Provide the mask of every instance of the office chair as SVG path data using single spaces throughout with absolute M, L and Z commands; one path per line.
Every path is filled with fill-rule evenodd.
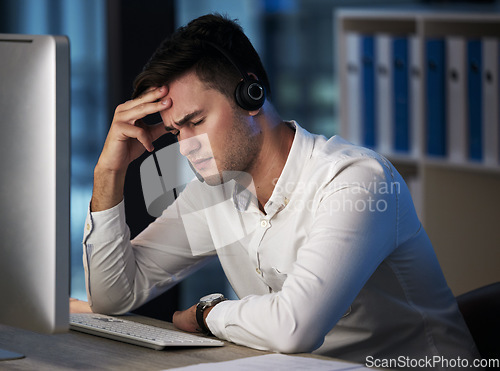
M 147 151 L 129 165 L 126 176 L 124 194 L 126 220 L 130 230 L 131 238 L 133 238 L 154 221 L 154 218 L 148 214 L 142 195 L 142 190 L 140 176 L 140 166 L 143 160 L 150 155 Z M 179 307 L 179 297 L 180 293 L 177 285 L 171 289 L 154 299 L 144 304 L 132 312 L 134 313 L 166 321 L 172 321 L 173 314 Z M 175 139 L 170 136 L 163 136 L 154 142 L 155 149 L 160 149 L 173 143 Z
M 483 359 L 500 359 L 500 281 L 471 291 L 461 295 L 457 296 L 457 303 L 479 351 Z

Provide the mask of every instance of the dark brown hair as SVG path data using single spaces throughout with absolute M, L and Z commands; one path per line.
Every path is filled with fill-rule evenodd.
M 212 43 L 223 49 L 243 71 L 255 74 L 266 89 L 266 93 L 270 95 L 270 90 L 268 78 L 259 56 L 239 24 L 235 21 L 218 14 L 211 14 L 197 18 L 185 26 L 180 28 L 170 37 L 164 40 L 148 62 L 141 73 L 135 79 L 134 86 L 133 99 L 151 87 L 156 87 L 165 85 L 193 69 L 199 78 L 209 87 L 217 90 L 228 97 L 233 98 L 236 86 L 241 79 L 241 74 L 222 53 L 205 41 Z

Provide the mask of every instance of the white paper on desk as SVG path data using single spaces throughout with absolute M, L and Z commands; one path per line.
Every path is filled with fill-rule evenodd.
M 211 363 L 205 363 L 173 369 L 173 370 L 184 371 L 217 371 L 230 369 L 232 371 L 252 371 L 256 370 L 295 371 L 311 370 L 318 371 L 330 371 L 347 370 L 351 371 L 360 370 L 366 370 L 367 368 L 361 365 L 342 362 L 296 356 L 291 356 L 280 354 L 267 354 L 269 355 L 258 356 L 239 359 L 230 361 Z

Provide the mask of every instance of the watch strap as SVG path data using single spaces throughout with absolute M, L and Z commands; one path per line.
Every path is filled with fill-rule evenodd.
M 204 312 L 206 308 L 207 310 L 208 305 L 204 303 L 198 303 L 196 309 L 196 319 L 201 332 L 207 335 L 212 335 L 211 332 L 206 325 L 204 319 Z

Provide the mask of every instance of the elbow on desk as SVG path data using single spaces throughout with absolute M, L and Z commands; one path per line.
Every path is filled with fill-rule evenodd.
M 136 294 L 127 283 L 119 282 L 115 279 L 108 282 L 97 281 L 97 278 L 90 277 L 88 286 L 87 287 L 87 294 L 88 302 L 93 312 L 108 315 L 121 315 L 131 311 L 136 308 L 139 300 Z
M 286 354 L 301 353 L 309 353 L 320 347 L 324 340 L 324 335 L 317 333 L 317 331 L 306 324 L 298 325 L 296 321 L 293 325 L 287 325 L 289 326 L 282 325 L 274 329 L 270 329 L 269 338 L 269 348 L 273 351 Z
M 127 305 L 125 301 L 120 301 L 112 300 L 109 296 L 105 295 L 92 295 L 89 299 L 90 309 L 95 313 L 110 315 L 122 315 L 132 310 L 133 308 L 131 304 Z
M 308 344 L 304 344 L 303 342 L 288 341 L 284 341 L 277 345 L 273 350 L 274 351 L 278 353 L 287 354 L 306 353 L 310 353 L 315 350 L 318 346 L 309 346 Z
M 117 310 L 117 308 L 109 303 L 105 303 L 105 302 L 99 300 L 97 301 L 92 300 L 90 307 L 92 311 L 92 312 L 101 314 L 112 315 L 120 315 L 125 313 L 128 311 L 123 311 Z
M 322 344 L 323 340 L 318 341 L 315 339 L 308 339 L 305 337 L 298 335 L 278 335 L 271 341 L 270 348 L 274 351 L 280 353 L 286 354 L 303 353 L 309 353 L 315 350 Z
M 258 317 L 247 313 L 256 313 L 253 309 L 249 312 L 243 313 L 240 308 L 249 304 L 253 298 L 234 303 L 236 316 L 232 318 L 232 313 L 227 317 L 232 324 L 237 324 L 241 320 L 241 325 L 234 327 L 235 331 L 230 330 L 232 326 L 226 326 L 228 340 L 259 349 L 287 354 L 312 352 L 322 345 L 329 330 L 325 330 L 325 322 L 319 320 L 317 315 L 307 310 L 301 310 L 299 306 L 293 304 L 280 292 L 272 298 L 271 305 L 260 311 Z M 255 297 L 256 302 L 262 297 Z

